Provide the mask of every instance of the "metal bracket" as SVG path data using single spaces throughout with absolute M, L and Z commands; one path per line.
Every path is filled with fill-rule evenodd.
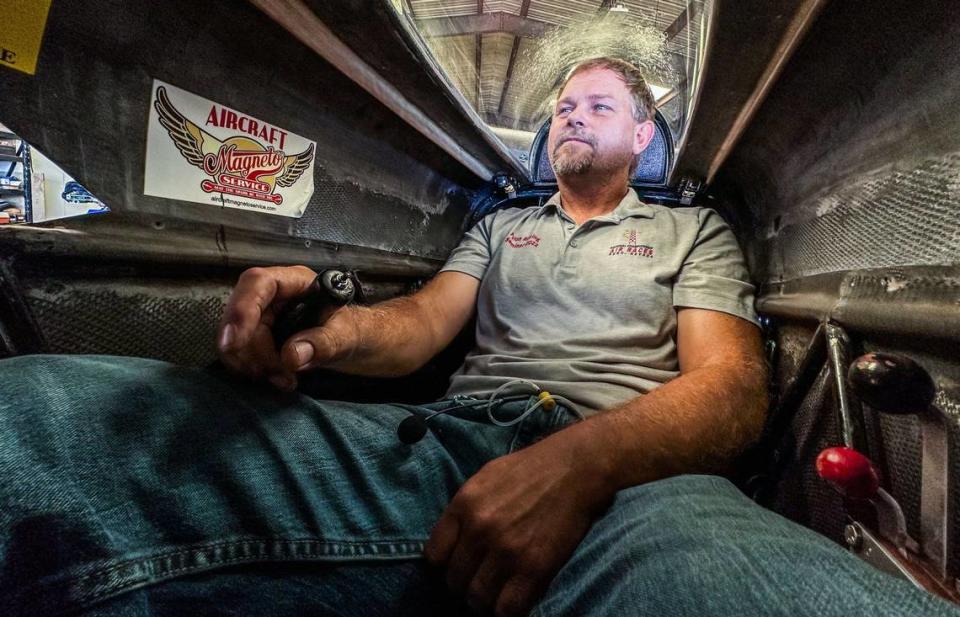
M 516 195 L 516 181 L 506 173 L 500 172 L 493 176 L 493 181 L 499 193 L 508 197 L 513 199 Z
M 932 577 L 922 564 L 918 563 L 905 551 L 899 551 L 884 541 L 858 522 L 854 521 L 844 529 L 844 538 L 850 551 L 879 570 L 905 580 L 917 587 L 956 603 L 960 600 L 960 581 L 944 581 Z
M 919 414 L 922 438 L 921 489 L 921 543 L 924 554 L 934 561 L 937 567 L 937 574 L 946 581 L 950 574 L 949 566 L 950 551 L 953 544 L 950 526 L 953 517 L 950 490 L 950 450 L 947 429 L 944 421 L 935 410 Z
M 680 184 L 680 203 L 683 205 L 691 205 L 694 200 L 701 190 L 703 183 L 699 180 L 684 178 Z
M 917 578 L 903 563 L 903 557 L 896 554 L 896 550 L 882 542 L 865 527 L 856 521 L 845 527 L 844 538 L 850 550 L 868 563 L 880 570 L 906 580 L 919 587 L 924 587 Z

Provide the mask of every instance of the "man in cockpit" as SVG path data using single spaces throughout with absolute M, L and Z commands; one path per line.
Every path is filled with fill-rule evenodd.
M 750 282 L 734 236 L 714 210 L 642 203 L 628 182 L 655 130 L 653 99 L 638 69 L 620 60 L 601 58 L 577 66 L 560 89 L 547 146 L 560 191 L 540 206 L 493 211 L 468 232 L 437 276 L 418 293 L 374 305 L 341 307 L 320 326 L 297 333 L 277 351 L 271 329 L 280 308 L 307 290 L 316 274 L 305 267 L 256 268 L 243 273 L 226 307 L 218 343 L 222 362 L 251 381 L 270 381 L 272 390 L 154 361 L 97 357 L 18 358 L 5 362 L 7 370 L 32 371 L 30 382 L 6 381 L 0 406 L 0 555 L 0 606 L 28 615 L 65 607 L 97 614 L 167 615 L 216 600 L 229 614 L 456 614 L 462 601 L 483 615 L 739 615 L 954 614 L 949 606 L 863 564 L 824 538 L 754 504 L 720 475 L 760 432 L 765 417 L 767 377 Z M 368 405 L 319 401 L 295 393 L 298 374 L 320 367 L 361 375 L 396 376 L 413 372 L 443 348 L 475 317 L 477 343 L 453 377 L 445 400 L 424 405 Z M 397 426 L 413 415 L 428 429 L 423 439 L 397 440 Z

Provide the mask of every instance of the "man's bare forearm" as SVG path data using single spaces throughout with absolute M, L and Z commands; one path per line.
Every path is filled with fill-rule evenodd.
M 725 470 L 734 457 L 760 436 L 766 411 L 766 368 L 759 360 L 741 359 L 699 368 L 683 375 L 642 397 L 573 425 L 547 439 L 558 441 L 557 446 L 577 449 L 592 475 L 603 479 L 612 491 L 683 473 L 716 473 Z
M 417 297 L 399 297 L 371 306 L 350 306 L 337 312 L 326 325 L 344 351 L 327 367 L 346 373 L 388 377 L 404 375 L 413 372 L 431 358 L 436 352 L 436 337 L 430 326 L 430 319 Z

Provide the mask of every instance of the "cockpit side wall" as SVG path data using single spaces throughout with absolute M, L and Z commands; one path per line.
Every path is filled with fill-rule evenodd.
M 960 252 L 960 234 L 955 213 L 960 171 L 960 64 L 960 17 L 946 2 L 872 2 L 869 9 L 855 3 L 831 2 L 807 35 L 716 182 L 718 194 L 739 195 L 752 217 L 751 230 L 744 229 L 755 276 L 762 281 L 793 278 L 833 271 L 874 267 L 955 263 Z
M 960 189 L 960 113 L 960 16 L 949 3 L 885 1 L 869 3 L 830 2 L 812 27 L 713 184 L 713 197 L 734 223 L 761 291 L 759 309 L 772 319 L 771 338 L 776 350 L 775 392 L 781 393 L 793 377 L 818 319 L 831 318 L 849 331 L 855 356 L 868 351 L 888 351 L 907 355 L 925 367 L 938 387 L 931 411 L 944 419 L 952 437 L 952 465 L 946 485 L 954 513 L 950 529 L 960 531 L 960 387 L 960 366 L 956 361 L 956 316 L 960 223 L 957 212 Z M 777 488 L 776 509 L 842 542 L 843 501 L 814 474 L 813 461 L 822 448 L 841 443 L 831 383 L 825 371 L 809 390 L 778 446 L 791 463 Z M 904 508 L 911 535 L 920 534 L 922 445 L 917 417 L 882 414 L 864 406 L 871 457 L 879 464 L 885 485 Z M 952 550 L 950 568 L 960 572 L 960 557 Z
M 219 228 L 226 229 L 226 252 L 230 253 L 232 229 L 278 239 L 271 262 L 290 262 L 303 256 L 278 249 L 283 242 L 346 245 L 441 261 L 458 239 L 474 193 L 482 182 L 251 4 L 221 0 L 199 3 L 176 0 L 167 2 L 81 3 L 52 3 L 36 76 L 7 69 L 0 70 L 0 119 L 73 176 L 112 209 L 111 217 L 64 224 L 103 229 L 119 222 L 141 227 L 163 219 L 172 228 L 179 222 L 189 222 L 182 231 L 207 234 L 212 241 Z M 303 217 L 294 219 L 235 209 L 201 205 L 144 195 L 144 172 L 148 117 L 154 78 L 278 126 L 316 142 L 315 191 Z M 162 239 L 177 253 L 177 234 Z

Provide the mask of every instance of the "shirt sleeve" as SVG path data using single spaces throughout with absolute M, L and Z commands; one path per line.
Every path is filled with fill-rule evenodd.
M 496 213 L 492 213 L 484 218 L 467 231 L 457 247 L 452 251 L 440 272 L 451 271 L 461 272 L 482 280 L 490 261 L 492 251 L 490 237 L 493 220 Z
M 726 223 L 713 209 L 703 209 L 698 214 L 699 230 L 696 240 L 686 257 L 674 282 L 673 293 L 673 306 L 678 307 L 702 308 L 724 312 L 747 320 L 755 324 L 760 324 L 754 308 L 755 287 L 751 284 L 743 256 L 735 237 Z

